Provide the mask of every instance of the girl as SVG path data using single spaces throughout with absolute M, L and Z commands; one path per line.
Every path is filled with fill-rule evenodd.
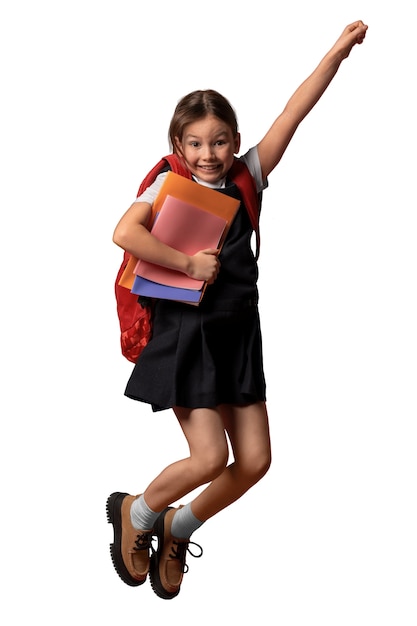
M 180 271 L 191 277 L 209 283 L 199 307 L 165 300 L 156 300 L 153 319 L 153 337 L 140 356 L 128 382 L 125 393 L 128 397 L 150 404 L 154 412 L 172 407 L 187 442 L 190 455 L 166 467 L 138 497 L 116 491 L 107 500 L 107 515 L 114 528 L 114 542 L 111 546 L 112 559 L 117 572 L 125 583 L 132 586 L 142 585 L 149 574 L 153 590 L 161 598 L 170 599 L 178 595 L 186 567 L 185 558 L 192 533 L 208 519 L 238 499 L 262 478 L 270 467 L 271 452 L 262 357 L 261 335 L 257 304 L 257 263 L 251 247 L 252 226 L 243 202 L 233 222 L 221 252 L 209 248 L 190 257 L 158 241 L 147 228 L 153 202 L 166 175 L 164 170 L 120 219 L 112 241 L 135 257 Z M 191 92 L 178 103 L 171 121 L 169 134 L 173 152 L 189 171 L 196 182 L 241 199 L 238 188 L 229 175 L 240 148 L 240 136 L 234 111 L 226 99 L 213 90 Z M 347 27 L 310 76 L 300 85 L 261 141 L 240 158 L 252 176 L 259 194 L 267 187 L 267 178 L 279 162 L 298 126 L 321 97 L 354 45 L 363 43 L 368 26 L 357 20 Z M 176 508 L 169 506 L 202 485 L 208 485 L 188 504 Z M 150 544 L 154 535 L 158 539 L 157 551 Z M 229 440 L 234 460 L 229 463 Z

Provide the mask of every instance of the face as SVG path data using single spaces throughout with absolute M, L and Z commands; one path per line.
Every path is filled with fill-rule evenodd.
M 233 163 L 234 156 L 240 149 L 240 137 L 239 133 L 235 136 L 228 125 L 214 116 L 208 116 L 185 126 L 181 141 L 176 137 L 176 147 L 178 151 L 184 158 L 191 172 L 202 181 L 214 184 L 226 175 Z

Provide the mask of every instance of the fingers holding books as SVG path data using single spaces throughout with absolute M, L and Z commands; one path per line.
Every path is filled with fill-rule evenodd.
M 203 280 L 209 284 L 213 283 L 217 277 L 220 267 L 220 262 L 218 258 L 218 249 L 206 249 L 198 252 L 194 255 L 190 257 L 190 268 L 188 275 L 193 278 L 199 280 Z

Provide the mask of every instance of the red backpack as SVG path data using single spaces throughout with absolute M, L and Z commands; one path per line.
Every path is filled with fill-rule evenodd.
M 131 255 L 125 250 L 122 263 L 117 274 L 115 285 L 115 291 L 117 310 L 120 328 L 120 338 L 122 355 L 131 362 L 135 363 L 144 348 L 150 340 L 152 333 L 151 306 L 142 304 L 138 300 L 138 296 L 134 294 L 126 287 L 118 285 Z M 260 199 L 257 191 L 255 182 L 246 165 L 236 158 L 229 173 L 232 180 L 238 187 L 250 218 L 252 226 L 256 234 L 256 255 L 258 258 L 260 245 L 259 224 Z M 147 175 L 140 185 L 137 196 L 141 195 L 154 181 L 163 168 L 168 164 L 173 172 L 190 179 L 192 174 L 176 154 L 171 154 L 162 158 Z

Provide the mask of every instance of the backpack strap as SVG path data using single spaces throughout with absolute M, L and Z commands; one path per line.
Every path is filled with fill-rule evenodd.
M 146 176 L 142 182 L 137 193 L 137 197 L 143 193 L 155 180 L 159 173 L 165 168 L 168 162 L 173 172 L 191 180 L 192 176 L 190 170 L 186 166 L 183 160 L 177 154 L 170 154 L 163 157 L 152 169 Z
M 235 158 L 234 162 L 229 173 L 232 180 L 238 187 L 242 196 L 245 205 L 248 212 L 252 227 L 256 235 L 256 258 L 259 258 L 260 246 L 260 232 L 259 228 L 260 206 L 260 195 L 257 190 L 255 180 L 251 174 L 245 163 Z

